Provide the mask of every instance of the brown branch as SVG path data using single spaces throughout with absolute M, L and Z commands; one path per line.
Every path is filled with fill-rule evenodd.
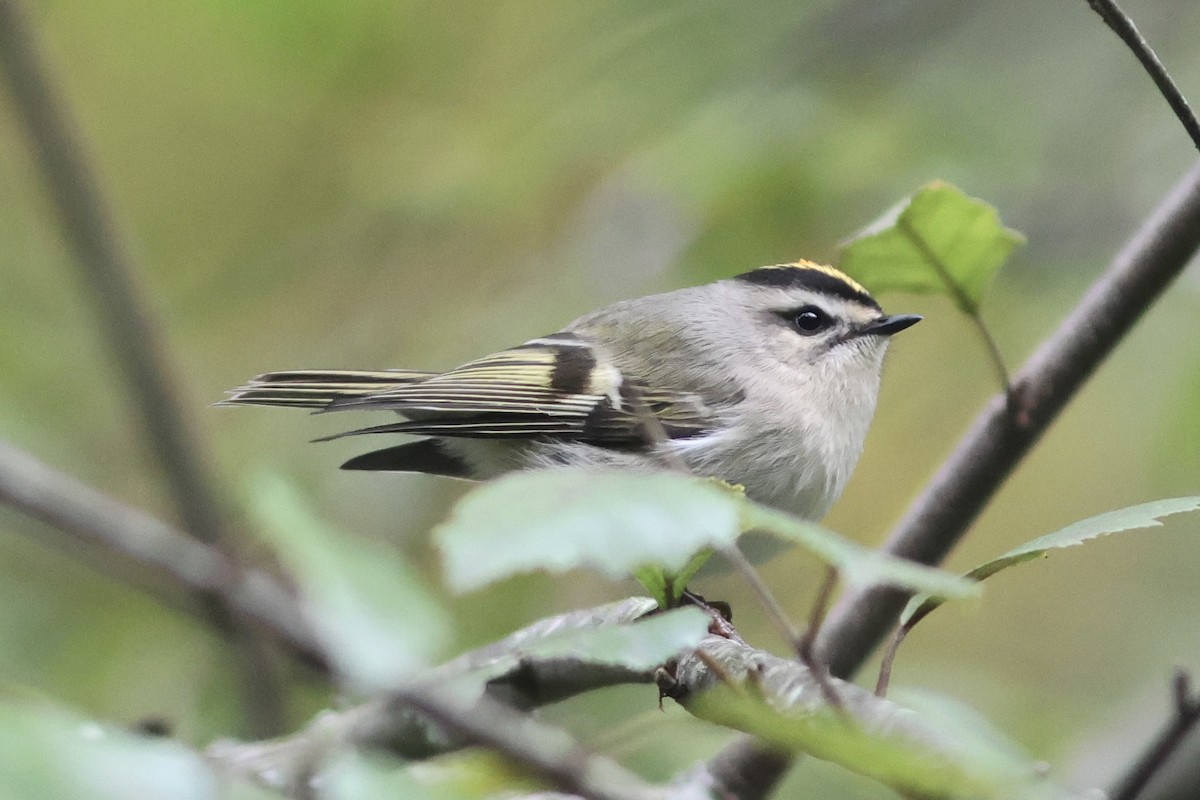
M 407 706 L 423 713 L 439 725 L 473 742 L 487 747 L 545 778 L 564 791 L 591 800 L 660 800 L 663 793 L 610 759 L 590 753 L 565 732 L 547 725 L 485 696 L 473 704 L 465 705 L 445 689 L 425 688 L 400 692 L 396 697 Z M 696 800 L 710 797 L 706 792 L 696 791 L 688 794 Z
M 1167 762 L 1191 731 L 1200 725 L 1200 696 L 1193 696 L 1188 673 L 1179 669 L 1173 679 L 1173 718 L 1151 744 L 1142 757 L 1138 759 L 1108 794 L 1109 800 L 1136 800 L 1144 789 Z
M 198 541 L 138 509 L 126 505 L 46 465 L 14 447 L 0 441 L 0 502 L 41 520 L 82 541 L 101 547 L 104 553 L 116 555 L 127 562 L 159 571 L 191 595 L 219 595 L 233 609 L 256 621 L 297 652 L 304 660 L 320 665 L 323 661 L 308 626 L 296 610 L 294 597 L 266 574 L 253 570 L 235 568 L 229 558 L 217 548 Z
M 541 726 L 520 712 L 601 687 L 654 682 L 654 669 L 637 670 L 603 661 L 587 660 L 568 653 L 550 654 L 538 649 L 543 642 L 571 632 L 634 624 L 658 608 L 652 598 L 634 597 L 622 601 L 543 619 L 494 643 L 462 655 L 413 679 L 412 683 L 394 696 L 379 698 L 345 710 L 322 712 L 305 728 L 287 737 L 265 742 L 216 742 L 207 749 L 208 758 L 234 774 L 294 795 L 311 782 L 332 757 L 349 747 L 381 750 L 406 760 L 424 759 L 474 744 L 484 744 L 553 779 L 560 787 L 587 797 L 648 797 L 652 789 L 660 799 L 709 798 L 694 781 L 662 790 L 630 783 L 631 777 L 607 760 L 583 752 L 561 732 Z
M 136 282 L 140 271 L 92 166 L 82 133 L 74 123 L 39 46 L 36 29 L 18 0 L 0 0 L 0 66 L 59 219 L 61 231 L 87 285 L 111 350 L 144 427 L 144 438 L 159 463 L 185 530 L 206 544 L 224 541 L 227 525 L 206 454 L 176 384 L 163 328 Z M 251 640 L 238 619 L 214 596 L 205 601 L 214 624 L 231 636 L 243 666 L 239 671 L 250 726 L 265 733 L 282 725 L 282 687 L 274 679 L 269 654 L 261 652 L 261 645 Z
M 1131 18 L 1120 9 L 1114 0 L 1088 0 L 1089 5 L 1133 53 L 1164 97 L 1196 147 L 1200 150 L 1200 124 L 1185 98 L 1154 51 L 1138 30 Z

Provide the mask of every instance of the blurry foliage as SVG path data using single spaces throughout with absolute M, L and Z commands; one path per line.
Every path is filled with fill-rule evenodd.
M 275 367 L 447 367 L 498 344 L 541 334 L 602 303 L 802 256 L 830 260 L 837 244 L 914 186 L 940 176 L 995 204 L 1029 240 L 989 291 L 989 325 L 1010 363 L 1020 363 L 1194 155 L 1149 83 L 1082 4 L 850 1 L 806 3 L 384 3 L 85 3 L 50 0 L 32 5 L 113 198 L 147 267 L 146 286 L 163 312 L 194 411 L 210 435 L 229 486 L 244 486 L 260 468 L 287 475 L 327 519 L 400 548 L 433 579 L 426 533 L 462 487 L 436 478 L 348 475 L 335 469 L 350 444 L 311 446 L 305 440 L 331 431 L 325 419 L 206 407 L 247 376 Z M 1088 732 L 1177 663 L 1200 663 L 1191 610 L 1199 601 L 1191 523 L 1172 521 L 1163 537 L 1110 541 L 996 587 L 975 613 L 944 612 L 908 644 L 894 679 L 946 686 L 1081 784 L 1103 783 L 1115 762 L 1095 763 Z M 33 523 L 0 509 L 0 680 L 23 683 L 119 724 L 159 715 L 192 742 L 231 730 L 233 662 L 224 645 L 188 617 L 61 554 L 62 539 L 37 528 L 52 550 L 22 535 Z M 106 355 L 11 114 L 0 114 L 0 282 L 0 436 L 132 503 L 169 513 Z M 951 561 L 966 566 L 1096 510 L 1196 491 L 1199 343 L 1193 332 L 1200 284 L 1193 269 L 1116 354 L 999 496 Z M 885 295 L 885 307 L 928 316 L 891 354 L 875 428 L 858 473 L 827 524 L 870 544 L 891 523 L 995 383 L 946 299 Z M 450 601 L 460 648 L 486 641 L 526 621 L 625 592 L 597 580 L 529 577 Z M 640 717 L 653 695 L 632 689 L 565 703 L 556 715 L 623 714 L 634 731 L 677 726 L 625 758 L 660 776 L 697 759 L 712 730 L 686 716 Z M 1186 0 L 1128 5 L 1188 95 L 1200 96 L 1199 6 Z M 818 572 L 794 553 L 766 566 L 765 578 L 793 608 L 806 604 Z M 877 796 L 877 786 L 809 764 L 795 773 L 812 795 Z M 775 641 L 741 587 L 725 578 L 701 587 L 743 609 L 738 626 L 752 641 Z M 309 685 L 292 710 L 297 723 L 324 699 Z

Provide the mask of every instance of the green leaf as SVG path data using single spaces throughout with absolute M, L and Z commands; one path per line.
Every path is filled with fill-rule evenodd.
M 442 654 L 450 637 L 449 617 L 425 589 L 415 573 L 395 550 L 371 544 L 344 532 L 332 530 L 308 509 L 303 498 L 294 488 L 276 477 L 264 477 L 256 482 L 252 507 L 260 521 L 259 528 L 300 589 L 303 611 L 341 676 L 355 689 L 368 692 L 389 690 Z
M 817 525 L 746 500 L 744 508 L 744 528 L 761 530 L 801 545 L 826 563 L 838 569 L 840 577 L 848 584 L 857 586 L 886 585 L 917 592 L 923 592 L 946 599 L 976 597 L 982 591 L 977 581 L 861 546 Z
M 985 288 L 1016 246 L 1025 241 L 1022 235 L 1002 225 L 994 208 L 947 183 L 936 181 L 923 187 L 843 246 L 839 267 L 876 292 L 892 290 L 938 293 L 949 295 L 964 313 L 975 316 Z
M 578 630 L 537 640 L 522 648 L 522 652 L 546 658 L 571 658 L 590 663 L 614 664 L 634 670 L 647 670 L 656 667 L 686 649 L 696 646 L 708 634 L 709 616 L 697 608 L 683 608 L 653 615 L 631 624 Z
M 635 578 L 656 600 L 660 609 L 672 608 L 678 605 L 681 594 L 689 582 L 712 556 L 712 550 L 706 549 L 695 554 L 682 569 L 676 572 L 670 572 L 656 565 L 645 565 L 634 570 L 633 574 Z
M 568 467 L 513 474 L 485 484 L 466 495 L 455 507 L 449 519 L 436 528 L 433 535 L 442 553 L 447 582 L 457 591 L 469 591 L 509 576 L 538 569 L 559 572 L 586 566 L 614 579 L 626 577 L 643 566 L 656 565 L 670 573 L 681 574 L 700 550 L 732 543 L 740 532 L 739 496 L 713 482 L 667 472 L 633 473 L 582 467 Z
M 597 664 L 621 666 L 636 672 L 648 672 L 687 649 L 695 647 L 707 636 L 710 619 L 703 611 L 693 607 L 652 615 L 636 622 L 592 628 L 571 629 L 538 637 L 519 644 L 508 645 L 495 657 L 482 664 L 463 664 L 467 671 L 455 674 L 457 665 L 450 665 L 450 669 L 434 671 L 433 679 L 441 683 L 453 683 L 456 695 L 463 698 L 482 693 L 489 681 L 512 672 L 530 659 L 574 660 L 584 664 Z
M 822 704 L 819 709 L 781 710 L 753 693 L 753 686 L 740 690 L 720 684 L 698 695 L 687 706 L 697 717 L 755 735 L 788 751 L 802 752 L 879 781 L 906 796 L 929 798 L 964 798 L 1006 800 L 1058 797 L 1056 790 L 1038 778 L 1032 763 L 1014 758 L 1008 750 L 986 747 L 982 736 L 961 740 L 942 735 L 928 721 L 889 701 L 872 698 L 874 706 L 848 709 L 849 717 Z
M 637 573 L 663 601 L 669 576 L 687 576 L 697 566 L 697 552 L 730 544 L 743 532 L 758 528 L 805 547 L 839 570 L 844 580 L 853 585 L 886 584 L 948 598 L 977 596 L 979 589 L 975 582 L 943 571 L 867 549 L 813 524 L 746 500 L 742 492 L 719 482 L 665 471 L 634 474 L 614 470 L 574 467 L 515 474 L 486 484 L 467 495 L 433 534 L 442 552 L 448 582 L 457 591 L 467 591 L 516 573 L 539 569 L 558 571 L 587 566 L 615 579 Z
M 142 737 L 121 728 L 87 719 L 63 708 L 35 702 L 7 700 L 0 701 L 0 786 L 5 800 L 207 800 L 263 800 L 279 796 L 243 783 L 232 783 L 215 775 L 202 757 L 173 739 Z
M 365 798 L 404 798 L 408 800 L 459 800 L 479 796 L 472 792 L 456 791 L 453 787 L 441 786 L 427 779 L 422 781 L 400 761 L 373 754 L 348 752 L 337 759 L 320 773 L 320 797 L 330 800 L 361 800 Z
M 1068 548 L 1105 535 L 1160 526 L 1162 517 L 1200 510 L 1200 497 L 1185 497 L 1154 501 L 1101 514 L 1082 520 L 1057 531 L 1030 541 L 978 566 L 966 573 L 966 577 L 981 581 L 1009 567 L 1045 556 L 1051 550 Z M 941 604 L 940 600 L 923 595 L 912 598 L 901 615 L 901 624 L 909 630 Z

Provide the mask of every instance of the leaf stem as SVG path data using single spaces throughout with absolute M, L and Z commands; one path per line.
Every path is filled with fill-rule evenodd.
M 978 306 L 953 278 L 941 260 L 915 228 L 901 215 L 896 224 L 942 281 L 961 311 L 970 319 L 983 343 L 997 375 L 1000 385 L 1008 398 L 1010 410 L 1014 408 L 1012 386 L 1009 373 L 999 349 L 989 329 L 982 319 Z
M 874 695 L 881 698 L 885 697 L 889 687 L 893 664 L 899 648 L 909 631 L 909 627 L 903 624 L 897 626 L 891 638 L 888 643 L 882 658 Z

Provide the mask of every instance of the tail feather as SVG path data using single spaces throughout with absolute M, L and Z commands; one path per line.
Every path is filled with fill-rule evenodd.
M 393 388 L 426 380 L 439 373 L 405 370 L 365 371 L 341 370 L 298 370 L 266 373 L 255 377 L 246 384 L 230 391 L 228 397 L 216 405 L 255 405 L 323 409 L 331 404 L 386 391 Z

